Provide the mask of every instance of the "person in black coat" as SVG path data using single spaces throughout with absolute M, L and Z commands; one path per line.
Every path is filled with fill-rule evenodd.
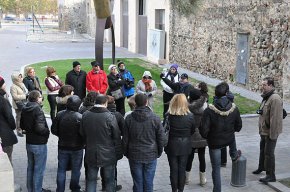
M 61 192 L 65 192 L 66 171 L 69 166 L 71 168 L 71 172 L 70 191 L 80 191 L 79 179 L 80 179 L 83 156 L 84 142 L 80 134 L 80 123 L 82 116 L 78 111 L 79 107 L 81 103 L 81 99 L 76 95 L 72 95 L 67 100 L 66 109 L 59 112 L 54 120 L 51 128 L 52 134 L 56 135 L 59 139 L 58 144 L 58 159 L 57 182 L 57 187 L 56 191 Z
M 166 116 L 168 115 L 168 119 L 170 127 L 169 133 L 169 137 L 167 146 L 165 147 L 165 151 L 167 155 L 170 168 L 170 175 L 171 187 L 173 192 L 178 192 L 176 191 L 182 192 L 184 189 L 186 174 L 185 176 L 186 167 L 188 156 L 191 152 L 192 149 L 191 138 L 195 130 L 195 124 L 194 115 L 190 111 L 188 107 L 188 103 L 186 98 L 184 94 L 176 94 L 171 100 L 169 106 L 168 112 Z
M 42 185 L 47 158 L 47 143 L 49 136 L 50 132 L 48 127 L 44 113 L 41 107 L 42 101 L 42 94 L 38 91 L 34 90 L 29 93 L 28 99 L 28 103 L 23 107 L 20 122 L 21 128 L 26 131 L 26 147 L 28 160 L 27 169 L 27 191 L 45 191 L 42 189 Z M 48 192 L 49 190 L 45 190 Z
M 25 68 L 26 73 L 26 77 L 23 80 L 23 82 L 26 87 L 29 93 L 30 92 L 34 90 L 37 90 L 38 91 L 42 94 L 41 86 L 40 85 L 39 78 L 35 75 L 35 71 L 33 67 L 29 67 Z
M 85 71 L 81 70 L 81 65 L 78 61 L 74 61 L 72 65 L 73 65 L 73 70 L 69 71 L 66 75 L 65 83 L 66 85 L 70 85 L 74 87 L 74 95 L 75 95 L 79 96 L 82 101 L 84 97 L 85 99 L 86 93 L 86 77 L 87 73 Z
M 183 73 L 180 77 L 180 78 L 179 82 L 173 82 L 166 78 L 165 74 L 161 72 L 160 77 L 174 92 L 174 94 L 178 94 L 181 93 L 185 94 L 186 98 L 188 98 L 190 90 L 194 88 L 190 83 L 188 80 L 188 75 L 185 73 Z
M 212 167 L 213 189 L 214 192 L 221 192 L 221 178 L 220 174 L 221 160 L 221 149 L 227 146 L 231 147 L 230 148 L 230 155 L 233 161 L 237 160 L 241 154 L 240 150 L 236 150 L 235 132 L 239 132 L 242 127 L 242 122 L 238 108 L 235 104 L 231 102 L 227 96 L 227 87 L 221 83 L 215 87 L 215 97 L 213 103 L 209 105 L 207 109 L 205 109 L 202 119 L 202 124 L 199 130 L 202 137 L 207 139 Z
M 85 162 L 87 166 L 86 191 L 90 192 L 92 191 L 96 191 L 96 181 L 99 170 L 102 167 L 104 170 L 104 176 L 106 184 L 106 191 L 115 191 L 115 167 L 117 160 L 117 156 L 115 150 L 115 143 L 121 141 L 120 132 L 116 118 L 107 108 L 107 97 L 104 95 L 98 95 L 97 97 L 95 106 L 88 111 L 84 112 L 81 123 L 81 133 L 85 141 L 85 151 Z
M 12 107 L 7 98 L 5 97 L 6 93 L 6 85 L 4 80 L 1 76 L 0 79 L 0 143 L 4 152 L 7 154 L 9 159 L 12 165 L 12 159 L 13 145 L 17 143 L 18 141 L 16 136 L 13 131 L 16 127 L 15 120 L 12 113 Z

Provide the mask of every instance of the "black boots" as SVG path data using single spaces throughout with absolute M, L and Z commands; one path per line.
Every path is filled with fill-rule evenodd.
M 259 181 L 265 183 L 272 182 L 276 182 L 276 179 L 275 174 L 269 174 L 268 176 L 268 174 L 264 177 L 259 179 Z
M 260 174 L 263 170 L 259 168 L 251 173 L 255 174 Z

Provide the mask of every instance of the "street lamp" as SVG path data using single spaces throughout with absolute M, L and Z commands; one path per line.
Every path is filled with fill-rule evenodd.
M 2 21 L 2 7 L 0 5 L 0 28 L 2 28 L 1 19 Z

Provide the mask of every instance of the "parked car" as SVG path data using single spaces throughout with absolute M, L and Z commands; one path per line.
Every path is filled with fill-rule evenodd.
M 5 16 L 4 19 L 4 21 L 8 22 L 17 20 L 14 18 L 9 16 Z

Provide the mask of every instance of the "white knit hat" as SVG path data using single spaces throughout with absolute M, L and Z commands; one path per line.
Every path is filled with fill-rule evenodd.
M 152 77 L 151 73 L 149 72 L 151 71 L 144 71 L 143 76 L 141 77 L 147 76 Z
M 111 69 L 115 67 L 116 69 L 117 67 L 117 66 L 113 64 L 111 64 L 108 68 L 109 71 L 111 71 Z

